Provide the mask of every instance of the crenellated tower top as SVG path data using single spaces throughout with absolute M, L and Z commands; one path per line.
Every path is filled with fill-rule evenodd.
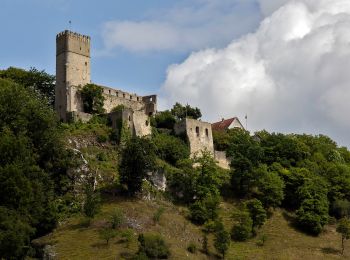
M 90 43 L 91 37 L 67 30 L 61 32 L 56 35 L 56 55 L 58 55 L 64 52 L 72 52 L 89 57 L 90 57 Z

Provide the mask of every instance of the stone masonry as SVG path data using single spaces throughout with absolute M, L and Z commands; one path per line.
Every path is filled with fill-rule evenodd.
M 56 77 L 55 100 L 55 108 L 61 121 L 65 122 L 76 119 L 86 121 L 92 117 L 88 114 L 84 113 L 82 100 L 79 91 L 84 85 L 91 83 L 90 60 L 90 37 L 66 30 L 60 33 L 56 37 Z M 107 113 L 111 112 L 113 108 L 119 105 L 123 105 L 124 107 L 133 111 L 133 125 L 139 129 L 132 129 L 138 135 L 146 135 L 150 132 L 149 127 L 144 127 L 149 116 L 157 112 L 157 95 L 141 96 L 112 88 L 101 86 L 103 89 L 103 94 L 105 98 L 104 107 Z

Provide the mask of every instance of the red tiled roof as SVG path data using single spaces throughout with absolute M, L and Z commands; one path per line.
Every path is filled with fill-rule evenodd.
M 220 122 L 213 123 L 212 126 L 212 130 L 219 131 L 225 130 L 228 129 L 231 124 L 236 120 L 238 119 L 235 117 L 233 118 L 232 118 L 220 121 Z

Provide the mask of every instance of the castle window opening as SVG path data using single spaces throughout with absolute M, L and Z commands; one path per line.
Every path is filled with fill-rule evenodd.
M 87 66 L 87 62 L 85 62 L 85 66 Z
M 209 132 L 207 128 L 206 127 L 205 131 L 207 138 L 209 136 Z
M 125 98 L 125 93 L 123 93 L 123 98 Z
M 199 131 L 199 127 L 197 125 L 196 130 L 197 137 L 199 137 L 199 133 L 200 135 Z
M 145 125 L 148 126 L 149 124 L 148 120 L 146 120 Z
M 139 101 L 139 97 L 137 97 L 137 101 Z
M 132 96 L 130 94 L 130 100 L 132 100 Z
M 151 103 L 153 100 L 153 98 L 151 96 L 149 100 Z
M 116 96 L 118 97 L 118 92 L 116 92 Z
M 109 95 L 111 95 L 111 90 L 109 90 Z
M 128 120 L 131 121 L 131 116 L 129 114 Z

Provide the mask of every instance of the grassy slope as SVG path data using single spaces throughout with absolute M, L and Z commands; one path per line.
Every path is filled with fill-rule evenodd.
M 172 255 L 171 259 L 217 259 L 213 245 L 213 236 L 209 237 L 209 249 L 211 253 L 209 257 L 199 252 L 191 255 L 186 249 L 190 242 L 195 242 L 198 248 L 201 248 L 202 233 L 200 228 L 192 224 L 186 219 L 187 209 L 175 206 L 171 203 L 158 201 L 128 200 L 113 198 L 103 204 L 101 211 L 88 228 L 81 224 L 84 219 L 80 216 L 70 218 L 51 234 L 39 240 L 45 243 L 54 244 L 59 259 L 127 259 L 137 251 L 137 234 L 143 232 L 156 232 L 162 234 L 170 246 Z M 227 259 L 343 259 L 350 258 L 350 245 L 346 248 L 344 257 L 339 256 L 340 244 L 340 236 L 335 231 L 335 226 L 328 226 L 325 232 L 318 237 L 309 236 L 295 230 L 290 224 L 288 214 L 278 209 L 260 231 L 257 237 L 243 243 L 232 242 L 231 246 L 227 255 Z M 93 169 L 98 169 L 106 181 L 116 179 L 117 171 L 115 162 L 118 157 L 115 147 L 107 143 L 97 143 L 97 135 L 110 135 L 110 129 L 99 126 L 82 125 L 76 128 L 72 127 L 66 130 L 67 137 L 73 140 L 71 146 L 75 147 L 74 142 L 78 142 L 82 153 Z M 107 244 L 99 238 L 99 230 L 106 226 L 109 216 L 116 207 L 122 209 L 128 220 L 128 225 L 134 228 L 134 240 L 128 248 L 117 236 Z M 231 225 L 230 215 L 235 206 L 235 202 L 221 202 L 220 215 L 228 229 Z M 152 218 L 156 211 L 162 205 L 166 210 L 162 216 L 159 224 L 154 224 Z M 263 233 L 268 237 L 264 247 L 257 246 L 258 237 Z M 103 161 L 96 159 L 99 153 L 105 153 Z
M 186 209 L 172 205 L 171 203 L 136 200 L 120 200 L 114 199 L 103 204 L 102 211 L 93 221 L 89 227 L 83 227 L 81 216 L 70 219 L 44 239 L 55 244 L 59 259 L 127 259 L 137 251 L 137 233 L 150 231 L 162 234 L 170 246 L 172 255 L 171 259 L 216 259 L 212 238 L 209 238 L 209 247 L 212 254 L 208 257 L 201 253 L 191 254 L 187 252 L 186 248 L 191 241 L 195 242 L 200 249 L 202 235 L 200 228 L 191 224 L 186 218 Z M 318 237 L 309 236 L 299 232 L 289 225 L 285 211 L 277 210 L 258 233 L 266 234 L 268 238 L 264 246 L 257 246 L 258 237 L 243 243 L 232 242 L 226 259 L 345 259 L 350 257 L 350 246 L 346 248 L 344 257 L 339 256 L 340 242 L 340 237 L 335 231 L 335 227 L 329 226 L 323 234 Z M 134 227 L 135 237 L 128 249 L 118 236 L 110 241 L 109 245 L 99 238 L 98 231 L 105 226 L 109 216 L 115 207 L 121 208 L 127 217 L 129 223 Z M 221 203 L 221 215 L 224 219 L 225 224 L 229 222 L 229 215 L 234 205 L 230 203 Z M 161 206 L 165 207 L 166 211 L 162 216 L 159 224 L 154 224 L 152 219 L 154 212 Z

